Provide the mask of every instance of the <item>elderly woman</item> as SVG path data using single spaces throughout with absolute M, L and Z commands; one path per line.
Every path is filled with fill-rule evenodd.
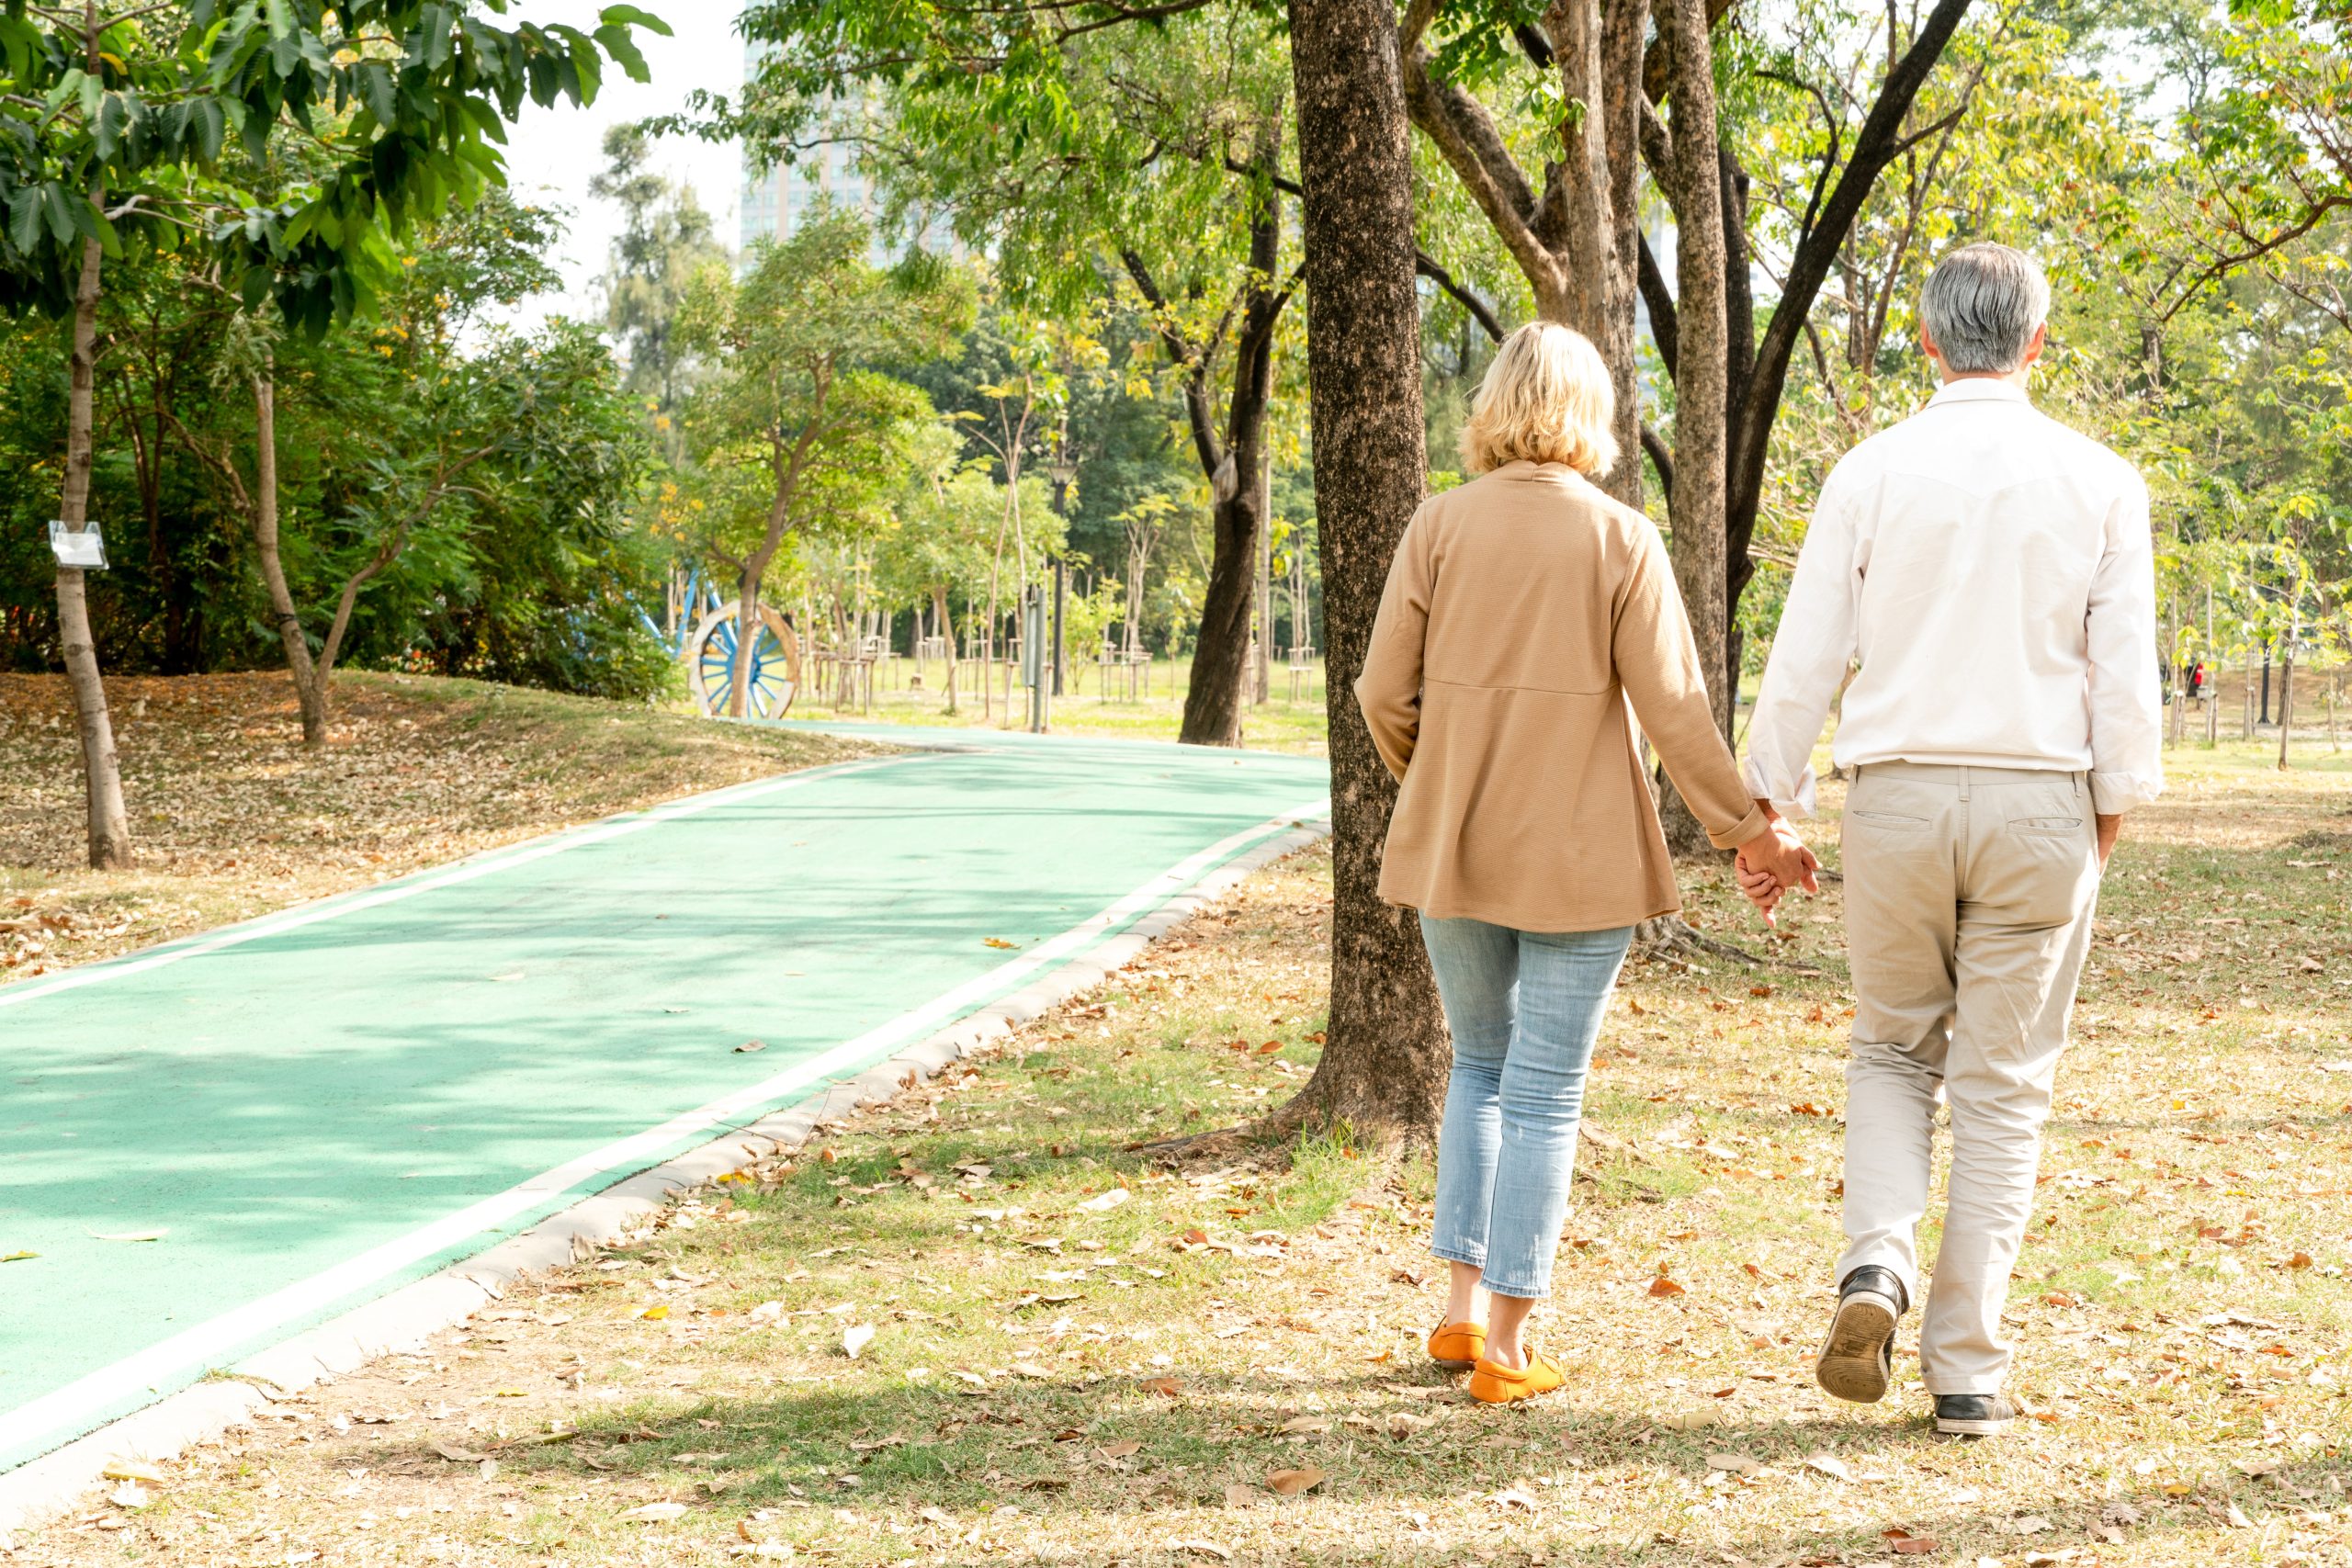
M 1591 483 L 1616 460 L 1611 378 L 1589 341 L 1557 324 L 1530 323 L 1505 340 L 1478 392 L 1460 446 L 1475 481 L 1426 501 L 1403 534 L 1355 694 L 1382 757 L 1402 784 L 1385 846 L 1379 892 L 1390 903 L 1417 908 L 1454 1046 L 1439 1147 L 1432 1252 L 1451 1264 L 1451 1295 L 1428 1352 L 1443 1366 L 1471 1369 L 1470 1393 L 1488 1404 L 1525 1399 L 1560 1386 L 1558 1365 L 1527 1350 L 1522 1327 L 1548 1281 L 1566 1209 L 1587 1068 L 1607 1000 L 1638 922 L 1679 908 L 1672 866 L 1628 719 L 1627 705 L 1713 842 L 1791 886 L 1810 881 L 1806 852 L 1744 788 L 1716 724 L 1685 612 L 1656 527 Z

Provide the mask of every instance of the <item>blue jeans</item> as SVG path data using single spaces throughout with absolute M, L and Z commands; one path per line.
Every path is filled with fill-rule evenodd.
M 1453 1057 L 1439 1145 L 1432 1247 L 1437 1258 L 1482 1269 L 1482 1285 L 1492 1293 L 1521 1298 L 1545 1298 L 1568 1201 L 1587 1069 L 1610 993 L 1631 944 L 1633 928 L 1556 933 L 1521 931 L 1469 919 L 1433 919 L 1424 915 L 1422 931 L 1453 1038 Z

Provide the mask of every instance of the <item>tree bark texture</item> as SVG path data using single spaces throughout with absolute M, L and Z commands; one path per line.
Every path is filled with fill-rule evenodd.
M 1396 789 L 1375 750 L 1352 694 L 1392 557 L 1423 490 L 1425 461 L 1410 154 L 1394 14 L 1385 0 L 1290 0 L 1307 286 L 1309 385 L 1329 664 L 1328 705 L 1334 830 L 1332 991 L 1324 1056 L 1295 1107 L 1374 1135 L 1430 1136 L 1441 1112 L 1451 1055 L 1442 1012 L 1414 916 L 1380 901 L 1375 884 Z
M 85 570 L 60 565 L 55 581 L 62 652 L 75 708 L 85 765 L 89 864 L 99 871 L 127 869 L 133 860 L 116 744 L 86 602 Z M 96 321 L 102 278 L 102 251 L 96 240 L 85 242 L 72 330 L 67 451 L 59 516 L 69 531 L 85 528 L 94 453 Z

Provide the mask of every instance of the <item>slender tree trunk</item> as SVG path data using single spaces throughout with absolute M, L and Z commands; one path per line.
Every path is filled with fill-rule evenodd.
M 1271 178 L 1280 143 L 1276 132 L 1261 130 L 1256 158 L 1250 265 L 1251 276 L 1235 349 L 1234 377 L 1223 447 L 1212 470 L 1213 542 L 1210 569 L 1179 739 L 1185 743 L 1239 746 L 1259 558 L 1268 524 L 1265 513 L 1270 459 L 1265 426 L 1272 391 L 1273 341 L 1288 292 L 1277 290 L 1272 276 L 1279 260 L 1281 213 Z M 1195 435 L 1204 459 L 1211 457 L 1216 444 Z
M 2294 608 L 2292 623 L 2283 649 L 2278 714 L 2279 748 L 2278 766 L 2281 772 L 2291 767 L 2290 750 L 2293 720 L 2292 708 L 2292 683 L 2296 641 L 2300 636 L 2300 604 Z
M 87 607 L 84 570 L 60 566 L 55 580 L 62 652 L 75 708 L 85 765 L 89 864 L 99 870 L 128 869 L 133 859 L 114 735 Z M 94 454 L 96 319 L 101 287 L 102 251 L 96 240 L 85 240 L 73 321 L 67 451 L 59 517 L 69 530 L 85 527 Z
M 1558 229 L 1538 231 L 1555 265 L 1554 288 L 1536 289 L 1539 314 L 1574 327 L 1593 342 L 1612 372 L 1621 461 L 1601 482 L 1609 493 L 1630 506 L 1641 505 L 1640 409 L 1636 345 L 1639 143 L 1642 61 L 1648 12 L 1647 0 L 1557 0 L 1544 14 L 1566 99 L 1600 108 L 1572 119 L 1563 130 L 1563 159 L 1555 173 L 1566 192 Z
M 756 552 L 746 565 L 739 581 L 737 642 L 730 666 L 728 716 L 741 719 L 750 714 L 750 683 L 753 650 L 764 623 L 760 614 L 761 595 L 769 552 Z
M 256 479 L 252 518 L 258 560 L 297 694 L 305 745 L 323 745 L 327 731 L 327 691 L 316 670 L 283 570 L 279 544 L 279 492 L 275 427 L 274 376 L 266 370 L 252 378 L 256 423 Z
M 1263 524 L 1256 507 L 1260 491 L 1254 484 L 1244 484 L 1213 504 L 1212 519 L 1214 541 L 1209 581 L 1204 596 L 1202 618 L 1193 657 L 1179 739 L 1184 743 L 1238 747 L 1241 742 L 1244 682 L 1249 677 L 1248 656 L 1255 572 L 1252 553 Z M 1238 443 L 1229 449 L 1238 460 L 1244 448 Z M 1254 437 L 1249 446 L 1262 447 Z
M 933 585 L 934 635 L 942 638 L 945 647 L 945 693 L 944 712 L 952 716 L 957 712 L 957 681 L 958 666 L 955 631 L 949 608 L 947 588 L 944 583 Z
M 1384 0 L 1292 0 L 1289 7 L 1304 203 L 1310 396 L 1329 665 L 1328 706 L 1335 838 L 1332 979 L 1327 1044 L 1314 1077 L 1293 1106 L 1368 1133 L 1428 1137 L 1442 1110 L 1451 1051 L 1415 917 L 1379 900 L 1376 875 L 1396 791 L 1374 747 L 1351 692 L 1398 538 L 1422 494 L 1425 461 L 1411 161 L 1392 7 Z
M 1728 600 L 1725 556 L 1727 348 L 1725 254 L 1721 168 L 1710 51 L 1702 0 L 1660 0 L 1657 16 L 1670 66 L 1673 162 L 1671 191 L 1678 222 L 1676 444 L 1671 500 L 1673 567 L 1703 667 L 1713 667 L 1709 691 L 1718 728 L 1730 740 L 1733 698 L 1724 667 L 1728 656 L 1706 657 L 1727 648 Z M 1668 783 L 1664 789 L 1662 818 L 1669 844 L 1679 854 L 1703 855 L 1712 851 L 1704 829 Z
M 1255 568 L 1253 633 L 1257 649 L 1253 663 L 1251 701 L 1263 705 L 1271 696 L 1271 657 L 1273 641 L 1273 620 L 1271 529 L 1270 465 L 1261 465 L 1255 482 L 1257 513 L 1260 522 L 1254 553 Z

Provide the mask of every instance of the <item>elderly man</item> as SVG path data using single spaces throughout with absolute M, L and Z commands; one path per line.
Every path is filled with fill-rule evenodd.
M 1851 1034 L 1838 1303 L 1815 1370 L 1826 1391 L 1854 1403 L 1877 1402 L 1891 1382 L 1893 1338 L 1920 1283 L 1916 1233 L 1928 1202 L 1933 1120 L 1939 1094 L 1949 1104 L 1953 1153 L 1943 1227 L 1919 1336 L 1920 1370 L 1940 1434 L 1990 1437 L 2014 1420 L 2000 1313 L 2032 1204 L 2041 1132 L 2091 929 L 2096 892 L 2123 815 L 2162 788 L 2153 569 L 2147 493 L 2138 472 L 2116 454 L 2035 412 L 2026 380 L 2045 343 L 2049 288 L 2036 264 L 2010 247 L 1981 243 L 1955 249 L 1932 272 L 1922 297 L 1920 344 L 1943 383 L 1921 412 L 1855 447 L 1827 479 L 1803 548 L 1752 720 L 1745 779 L 1756 797 L 1801 818 L 1815 805 L 1812 750 L 1851 667 L 1832 754 L 1851 781 L 1841 822 L 1849 947 L 1857 1010 Z M 1742 864 L 1742 886 L 1768 909 L 1781 890 L 1769 874 Z

